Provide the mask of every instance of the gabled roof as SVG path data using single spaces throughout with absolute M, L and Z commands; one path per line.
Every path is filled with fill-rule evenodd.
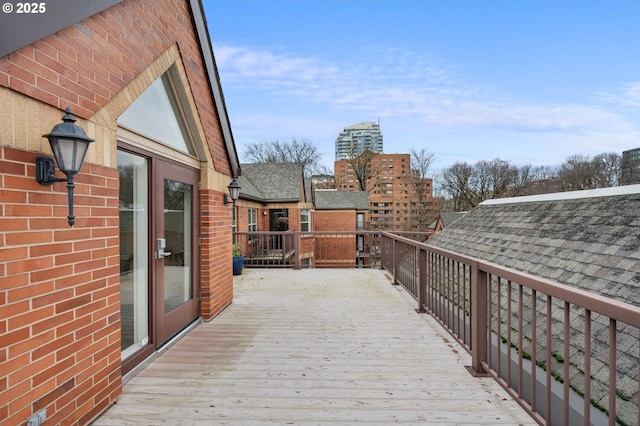
M 5 56 L 19 49 L 113 6 L 124 0 L 65 0 L 64 6 L 54 2 L 46 3 L 46 13 L 36 14 L 11 14 L 11 19 L 6 19 L 0 27 L 0 57 Z M 187 0 L 189 5 L 205 68 L 206 75 L 217 114 L 217 118 L 224 140 L 225 146 L 233 176 L 239 176 L 241 172 L 236 148 L 231 129 L 218 72 L 209 35 L 203 8 L 200 0 Z
M 493 200 L 483 203 L 432 238 L 428 244 L 458 252 L 525 272 L 640 306 L 640 214 L 640 185 L 622 187 Z
M 318 210 L 369 210 L 369 200 L 367 192 L 363 191 L 348 191 L 326 190 L 318 190 L 314 192 L 315 198 L 315 208 Z
M 469 212 L 442 212 L 437 220 L 430 224 L 429 229 L 434 229 L 437 227 L 439 219 L 442 223 L 443 230 L 446 227 L 451 225 L 452 223 L 461 218 Z
M 262 202 L 296 202 L 305 201 L 304 192 L 304 182 L 302 165 L 298 163 L 257 163 L 253 164 L 241 164 L 243 174 L 238 181 L 241 187 L 240 198 L 249 199 Z

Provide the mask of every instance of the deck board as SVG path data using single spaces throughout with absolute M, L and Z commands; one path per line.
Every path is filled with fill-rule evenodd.
M 343 424 L 357 422 L 368 424 L 536 424 L 491 378 L 473 378 L 463 366 L 471 364 L 469 355 L 428 315 L 414 313 L 415 302 L 405 291 L 390 284 L 388 276 L 380 270 L 352 269 L 328 270 L 301 270 L 245 269 L 242 275 L 235 277 L 234 302 L 213 321 L 199 325 L 127 384 L 117 402 L 93 424 L 98 425 L 192 424 L 197 425 L 276 424 Z

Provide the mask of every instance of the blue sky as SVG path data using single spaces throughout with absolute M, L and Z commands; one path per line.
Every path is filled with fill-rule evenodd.
M 245 142 L 303 138 L 318 144 L 325 164 L 333 168 L 335 139 L 344 127 L 364 121 L 380 121 L 385 153 L 403 153 L 424 148 L 436 155 L 435 171 L 456 162 L 500 158 L 518 165 L 558 165 L 571 154 L 592 155 L 640 147 L 640 1 L 463 0 L 203 0 L 207 20 L 236 145 L 242 158 Z

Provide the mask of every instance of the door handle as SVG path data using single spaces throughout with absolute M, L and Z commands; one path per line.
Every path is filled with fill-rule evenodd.
M 171 252 L 165 252 L 164 250 L 166 247 L 166 239 L 162 238 L 158 238 L 157 241 L 157 246 L 156 255 L 157 253 L 156 259 L 163 259 L 161 258 L 167 257 L 171 255 Z

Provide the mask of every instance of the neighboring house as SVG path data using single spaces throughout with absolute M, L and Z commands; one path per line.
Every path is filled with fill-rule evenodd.
M 491 200 L 482 203 L 429 240 L 428 244 L 484 260 L 634 305 L 640 307 L 640 184 L 610 188 Z M 619 323 L 617 364 L 619 393 L 617 402 L 621 416 L 637 412 L 638 372 L 638 331 Z M 599 319 L 595 315 L 593 329 L 594 338 L 592 380 L 602 384 L 592 386 L 592 399 L 602 406 L 607 404 L 608 364 L 607 324 L 598 324 Z M 584 357 L 584 317 L 578 312 L 571 322 L 571 355 L 572 375 L 571 386 L 581 390 L 583 384 L 580 372 Z M 553 308 L 553 319 L 560 323 L 563 315 L 562 306 Z M 560 326 L 553 328 L 559 332 L 553 338 L 552 347 L 562 347 L 555 342 L 563 339 Z M 539 310 L 544 309 L 544 298 L 539 305 Z M 545 320 L 539 319 L 538 328 Z M 530 342 L 530 335 L 523 341 Z M 544 310 L 538 315 L 545 316 Z
M 256 164 L 241 164 L 243 174 L 238 180 L 241 187 L 240 196 L 237 202 L 237 215 L 236 228 L 237 232 L 250 232 L 261 231 L 284 232 L 278 235 L 245 238 L 247 236 L 240 235 L 238 240 L 247 264 L 277 264 L 293 262 L 294 246 L 293 234 L 285 231 L 311 231 L 313 204 L 308 199 L 302 165 L 297 163 L 256 163 Z M 307 257 L 311 256 L 310 251 L 301 247 L 302 251 L 307 253 Z
M 47 424 L 87 424 L 115 401 L 128 374 L 198 319 L 209 320 L 232 301 L 233 287 L 231 266 L 232 208 L 222 202 L 229 183 L 240 169 L 200 1 L 91 0 L 54 14 L 60 4 L 49 1 L 44 19 L 13 14 L 11 35 L 3 34 L 0 67 L 0 212 L 0 425 L 24 424 L 38 410 L 46 410 Z M 68 226 L 67 188 L 63 182 L 45 186 L 35 182 L 35 158 L 53 155 L 43 135 L 59 124 L 67 106 L 92 140 L 82 169 L 75 177 L 75 225 Z
M 238 180 L 241 187 L 240 196 L 237 202 L 237 241 L 240 245 L 247 265 L 264 266 L 295 262 L 295 247 L 297 243 L 300 252 L 298 257 L 301 267 L 317 266 L 346 266 L 367 265 L 369 261 L 370 239 L 363 235 L 355 237 L 353 231 L 369 229 L 369 203 L 367 192 L 347 192 L 332 190 L 314 190 L 312 199 L 310 182 L 304 178 L 302 165 L 292 163 L 257 163 L 241 165 L 243 174 Z M 349 236 L 336 237 L 304 235 L 312 231 L 335 232 L 351 232 Z M 332 240 L 332 252 L 328 254 L 328 239 Z M 267 232 L 272 234 L 247 234 L 247 232 Z M 303 234 L 297 236 L 290 231 L 298 231 Z
M 332 190 L 315 190 L 314 195 L 314 220 L 313 231 L 334 233 L 336 234 L 316 235 L 314 264 L 318 266 L 347 267 L 366 266 L 370 264 L 372 238 L 366 234 L 354 235 L 353 231 L 361 231 L 368 230 L 370 218 L 369 211 L 369 198 L 367 193 L 363 191 L 357 192 L 351 192 Z M 348 235 L 340 235 L 343 230 L 351 233 Z
M 309 231 L 309 214 L 312 204 L 308 202 L 302 165 L 295 163 L 257 163 L 255 164 L 241 164 L 243 174 L 238 180 L 241 187 L 240 197 L 237 203 L 238 215 L 238 231 L 242 232 L 251 231 L 279 231 L 298 230 Z M 258 220 L 251 220 L 255 216 Z
M 429 230 L 433 232 L 432 236 L 435 236 L 436 234 L 452 224 L 457 220 L 463 217 L 468 212 L 444 212 L 439 215 L 438 219 L 429 225 Z

